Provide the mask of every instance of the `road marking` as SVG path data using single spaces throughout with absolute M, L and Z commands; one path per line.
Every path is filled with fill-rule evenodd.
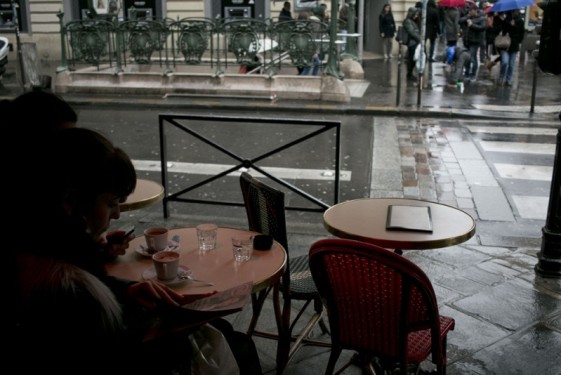
M 524 196 L 512 195 L 512 198 L 517 208 L 519 214 L 522 218 L 529 219 L 538 219 L 545 220 L 547 215 L 547 211 L 549 199 L 548 197 L 528 196 Z
M 524 165 L 507 164 L 499 163 L 494 163 L 495 166 L 499 174 L 502 178 L 513 179 L 523 179 L 535 181 L 551 181 L 553 169 L 554 168 L 546 166 Z
M 284 179 L 319 180 L 334 181 L 335 170 L 321 169 L 299 169 L 293 168 L 263 167 L 259 167 L 276 177 Z M 168 172 L 173 173 L 179 173 L 205 175 L 216 175 L 232 168 L 235 165 L 219 164 L 197 163 L 190 163 L 171 161 L 168 164 Z M 136 170 L 142 171 L 157 172 L 161 171 L 161 162 L 158 160 L 132 160 Z M 351 181 L 351 171 L 340 171 L 340 181 Z M 241 172 L 247 169 L 231 172 L 230 176 L 239 176 Z
M 521 154 L 537 154 L 554 155 L 556 146 L 555 144 L 528 143 L 520 142 L 480 141 L 479 143 L 485 151 L 492 152 L 507 152 Z
M 551 135 L 555 136 L 558 131 L 557 129 L 547 128 L 531 128 L 523 127 L 525 128 L 515 127 L 507 127 L 485 126 L 466 126 L 470 132 L 475 133 L 503 134 L 514 134 L 521 135 L 519 134 L 536 135 Z
M 494 111 L 517 112 L 530 112 L 530 106 L 519 106 L 507 105 L 509 106 L 497 105 L 474 104 L 473 106 L 477 109 L 484 110 Z M 547 105 L 545 106 L 534 106 L 534 112 L 539 113 L 557 113 L 561 111 L 561 105 Z

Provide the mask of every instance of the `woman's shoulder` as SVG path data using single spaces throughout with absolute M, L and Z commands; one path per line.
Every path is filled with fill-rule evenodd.
M 28 302 L 33 309 L 47 310 L 45 316 L 51 316 L 66 317 L 79 311 L 85 319 L 98 317 L 99 321 L 83 321 L 89 325 L 96 325 L 99 331 L 112 334 L 120 330 L 122 325 L 122 313 L 121 308 L 114 295 L 108 287 L 96 277 L 90 273 L 75 265 L 59 260 L 28 254 L 20 254 L 17 259 L 18 279 L 19 290 L 21 299 Z

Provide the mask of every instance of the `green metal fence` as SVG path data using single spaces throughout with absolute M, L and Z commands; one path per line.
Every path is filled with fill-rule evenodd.
M 321 61 L 320 73 L 323 69 L 327 56 L 330 51 L 330 34 L 328 25 L 320 22 L 308 20 L 279 22 L 272 19 L 228 19 L 188 18 L 177 20 L 172 19 L 111 21 L 100 19 L 73 21 L 64 24 L 59 13 L 61 32 L 61 70 L 93 67 L 97 70 L 113 69 L 117 74 L 131 66 L 147 66 L 163 73 L 201 71 L 200 66 L 217 75 L 223 74 L 226 69 L 234 67 L 238 72 L 252 74 L 260 73 L 272 75 L 276 74 L 284 67 L 296 67 L 300 71 L 315 60 L 314 55 L 319 56 Z M 340 58 L 338 49 L 333 49 L 339 63 Z M 347 43 L 356 43 L 356 40 L 348 39 Z

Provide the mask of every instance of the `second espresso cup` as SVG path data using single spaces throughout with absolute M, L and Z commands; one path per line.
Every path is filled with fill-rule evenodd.
M 155 271 L 158 279 L 163 280 L 172 280 L 176 278 L 178 274 L 180 254 L 176 252 L 172 251 L 161 251 L 152 255 L 152 259 L 154 264 Z
M 169 232 L 167 228 L 163 227 L 150 227 L 145 230 L 144 233 L 148 250 L 153 253 L 158 252 L 165 249 L 168 245 L 168 234 Z

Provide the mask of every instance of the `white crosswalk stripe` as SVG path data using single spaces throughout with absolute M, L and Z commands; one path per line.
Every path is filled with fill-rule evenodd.
M 495 126 L 491 124 L 487 126 L 465 126 L 473 134 L 474 138 L 490 167 L 494 169 L 498 179 L 511 202 L 515 207 L 520 218 L 524 219 L 545 220 L 549 201 L 549 187 L 551 183 L 553 168 L 553 159 L 556 147 L 555 138 L 558 132 L 557 128 L 513 126 Z

